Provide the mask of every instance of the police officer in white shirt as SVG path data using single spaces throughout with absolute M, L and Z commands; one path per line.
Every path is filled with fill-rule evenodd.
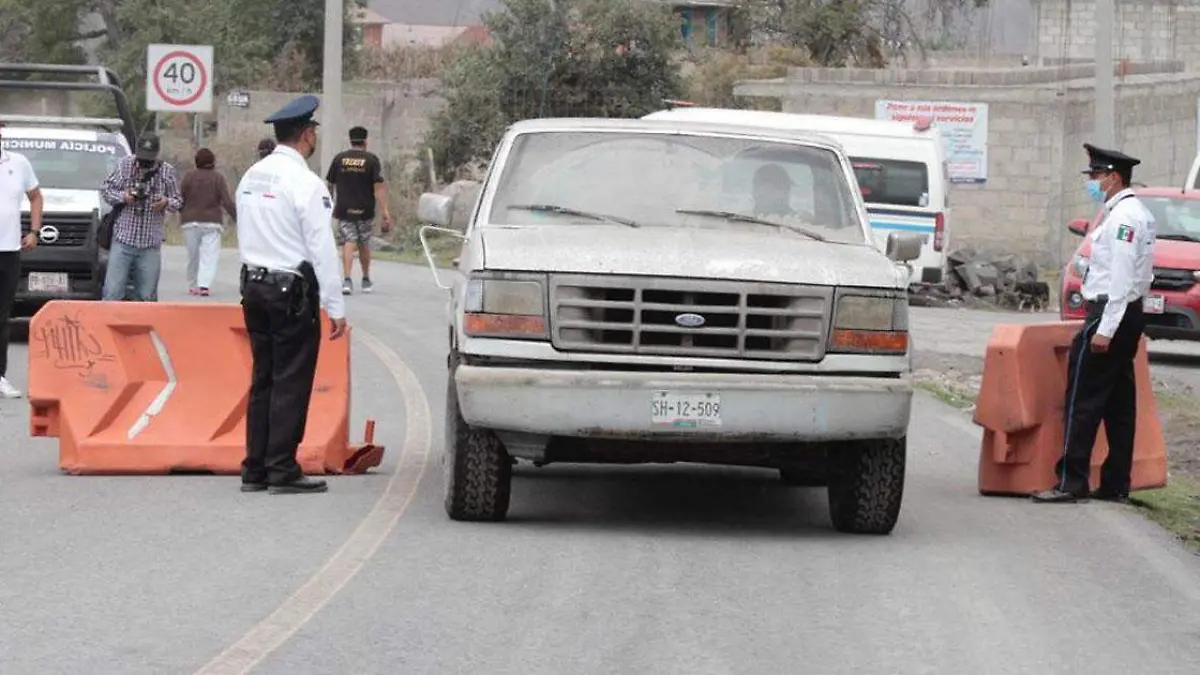
M 1034 495 L 1034 501 L 1060 503 L 1090 498 L 1126 502 L 1130 488 L 1136 421 L 1136 390 L 1133 364 L 1144 330 L 1143 300 L 1149 291 L 1153 275 L 1153 250 L 1156 239 L 1156 224 L 1152 214 L 1130 189 L 1132 170 L 1141 161 L 1121 153 L 1084 144 L 1090 158 L 1087 189 L 1093 200 L 1105 204 L 1099 222 L 1087 236 L 1092 238 L 1091 259 L 1081 289 L 1088 311 L 1083 327 L 1073 340 L 1069 354 L 1063 453 L 1056 466 L 1057 482 L 1053 489 Z M 1105 424 L 1109 453 L 1101 471 L 1098 489 L 1090 493 L 1090 468 L 1092 451 L 1101 421 Z
M 10 315 L 20 281 L 21 251 L 33 249 L 37 244 L 38 234 L 42 226 L 43 198 L 35 172 L 25 156 L 9 150 L 0 149 L 0 398 L 18 399 L 23 394 L 6 378 L 8 361 L 7 356 L 10 332 L 9 323 Z M 30 232 L 22 235 L 21 215 L 23 198 L 28 198 L 30 205 Z
M 332 199 L 323 181 L 305 162 L 317 150 L 317 122 L 311 118 L 319 105 L 317 97 L 305 94 L 264 120 L 274 125 L 277 147 L 248 170 L 237 187 L 237 237 L 242 269 L 242 301 L 244 318 L 252 349 L 253 366 L 247 416 L 247 450 L 242 469 L 242 491 L 269 490 L 272 494 L 322 492 L 328 490 L 325 481 L 304 476 L 295 455 L 304 435 L 320 343 L 319 307 L 323 305 L 332 321 L 331 338 L 340 339 L 347 333 L 343 298 L 340 291 L 341 273 L 331 226 Z

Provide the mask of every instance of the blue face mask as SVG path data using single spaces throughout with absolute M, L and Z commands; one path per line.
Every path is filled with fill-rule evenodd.
M 1100 184 L 1099 179 L 1091 179 L 1086 182 L 1085 187 L 1090 198 L 1093 202 L 1101 203 L 1105 201 L 1106 195 Z

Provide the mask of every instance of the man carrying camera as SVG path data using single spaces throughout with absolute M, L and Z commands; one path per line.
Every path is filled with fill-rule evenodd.
M 132 300 L 156 301 L 158 284 L 161 271 L 161 248 L 164 237 L 164 224 L 166 213 L 180 211 L 183 203 L 177 173 L 171 165 L 159 160 L 160 142 L 156 135 L 148 134 L 139 139 L 135 154 L 123 158 L 106 180 L 103 193 L 105 201 L 118 211 L 114 220 L 103 294 L 103 300 L 124 300 L 131 280 L 135 296 Z

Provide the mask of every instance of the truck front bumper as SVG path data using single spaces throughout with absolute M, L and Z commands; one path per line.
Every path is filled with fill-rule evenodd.
M 550 436 L 648 440 L 691 440 L 711 442 L 815 442 L 904 436 L 909 423 L 913 388 L 909 378 L 857 376 L 783 375 L 589 371 L 513 368 L 460 365 L 455 372 L 461 414 L 468 424 L 495 430 Z M 719 419 L 690 428 L 652 419 L 652 399 L 657 391 L 681 394 L 712 394 L 719 397 Z

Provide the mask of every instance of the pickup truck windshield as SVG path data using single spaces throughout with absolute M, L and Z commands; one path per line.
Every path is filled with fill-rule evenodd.
M 116 165 L 120 158 L 127 154 L 121 145 L 104 141 L 89 141 L 36 138 L 5 138 L 0 141 L 0 147 L 20 153 L 30 161 L 42 188 L 81 190 L 100 190 L 107 176 Z
M 562 226 L 632 223 L 644 227 L 677 227 L 736 230 L 848 243 L 866 243 L 847 176 L 833 151 L 809 145 L 709 135 L 649 132 L 582 131 L 578 132 L 532 132 L 519 135 L 506 159 L 489 216 L 490 224 Z M 556 207 L 531 209 L 530 204 Z

